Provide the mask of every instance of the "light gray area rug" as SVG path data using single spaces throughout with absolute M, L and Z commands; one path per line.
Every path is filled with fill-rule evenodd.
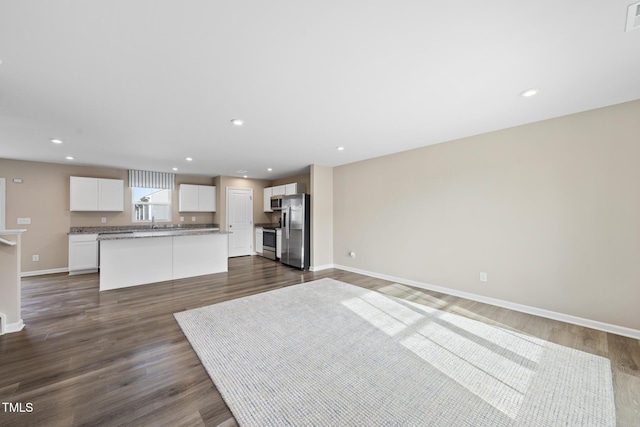
M 330 279 L 315 281 L 175 314 L 176 319 L 238 422 L 243 426 L 467 426 L 471 427 L 524 426 L 616 426 L 610 362 L 606 359 L 525 335 Z

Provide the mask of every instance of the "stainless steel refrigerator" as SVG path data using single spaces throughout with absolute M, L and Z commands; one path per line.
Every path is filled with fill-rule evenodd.
M 310 263 L 310 195 L 304 194 L 286 195 L 282 197 L 282 238 L 281 261 L 283 263 L 304 270 L 308 270 Z

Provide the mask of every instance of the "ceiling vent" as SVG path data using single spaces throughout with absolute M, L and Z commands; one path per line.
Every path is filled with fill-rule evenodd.
M 626 29 L 627 32 L 635 29 L 640 28 L 640 1 L 628 6 L 627 20 Z

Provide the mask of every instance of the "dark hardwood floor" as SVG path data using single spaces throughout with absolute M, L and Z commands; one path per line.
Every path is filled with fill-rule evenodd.
M 105 292 L 98 292 L 98 274 L 71 276 L 63 274 L 24 278 L 22 284 L 23 318 L 27 327 L 21 332 L 0 336 L 0 402 L 22 403 L 23 412 L 7 412 L 0 405 L 0 426 L 102 426 L 121 425 L 144 426 L 233 426 L 237 424 L 173 317 L 173 313 L 317 279 L 328 277 L 455 313 L 487 323 L 514 329 L 553 342 L 609 358 L 612 365 L 618 426 L 640 426 L 640 341 L 394 283 L 334 269 L 317 272 L 302 272 L 259 257 L 230 258 L 228 273 L 224 273 Z

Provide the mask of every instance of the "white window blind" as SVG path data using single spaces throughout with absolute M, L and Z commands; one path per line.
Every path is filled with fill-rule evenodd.
M 133 188 L 135 187 L 161 189 L 175 189 L 175 174 L 171 173 L 134 170 L 129 170 L 129 187 Z

